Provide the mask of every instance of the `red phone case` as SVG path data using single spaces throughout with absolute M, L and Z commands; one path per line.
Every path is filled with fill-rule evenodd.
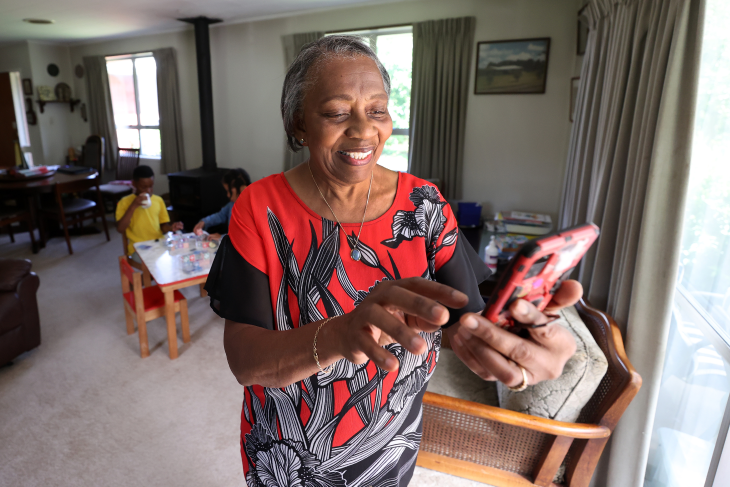
M 524 244 L 510 262 L 488 302 L 483 314 L 490 321 L 506 328 L 518 326 L 506 311 L 516 299 L 521 298 L 531 302 L 540 310 L 544 310 L 563 281 L 568 278 L 571 272 L 599 235 L 599 228 L 593 224 L 584 224 L 549 235 L 537 238 Z

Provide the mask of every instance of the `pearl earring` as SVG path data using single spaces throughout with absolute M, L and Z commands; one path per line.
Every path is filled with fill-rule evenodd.
M 300 139 L 300 143 L 303 145 L 305 143 L 305 139 L 301 138 L 303 139 Z

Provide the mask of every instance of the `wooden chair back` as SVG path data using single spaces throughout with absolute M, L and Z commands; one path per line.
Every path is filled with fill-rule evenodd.
M 587 487 L 606 443 L 621 416 L 640 388 L 641 379 L 626 356 L 620 332 L 612 318 L 582 302 L 576 303 L 576 309 L 606 356 L 609 367 L 597 390 L 583 409 L 577 422 L 571 423 L 556 421 L 426 392 L 423 404 L 423 435 L 418 461 L 420 466 L 499 486 L 551 486 L 555 475 L 562 463 L 566 464 L 565 485 L 571 487 Z
M 605 426 L 613 431 L 622 415 L 641 387 L 642 379 L 631 363 L 626 355 L 620 330 L 612 317 L 589 306 L 585 301 L 581 300 L 575 307 L 579 315 L 589 330 L 608 361 L 608 369 L 598 387 L 582 411 L 576 423 L 587 423 Z M 591 477 L 608 438 L 600 440 L 575 440 L 566 457 L 566 478 L 570 485 L 581 485 L 572 483 L 572 478 Z
M 105 141 L 104 138 L 98 135 L 91 135 L 86 140 L 83 150 L 83 162 L 84 166 L 95 168 L 100 174 L 103 172 L 104 162 L 104 145 Z
M 116 180 L 132 180 L 134 170 L 139 164 L 140 149 L 132 148 L 118 148 L 118 156 L 116 172 Z
M 139 317 L 144 317 L 144 300 L 142 288 L 142 282 L 140 273 L 135 272 L 125 256 L 119 256 L 120 273 L 121 277 L 122 289 L 123 295 L 129 292 L 133 292 L 135 300 L 135 314 Z

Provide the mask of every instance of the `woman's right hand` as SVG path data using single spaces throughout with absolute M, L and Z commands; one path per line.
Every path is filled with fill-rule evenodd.
M 399 365 L 398 360 L 382 347 L 387 344 L 397 342 L 413 354 L 420 354 L 426 351 L 427 343 L 417 332 L 434 332 L 448 321 L 449 313 L 445 306 L 458 309 L 468 304 L 468 297 L 463 293 L 445 285 L 418 277 L 381 282 L 373 290 L 353 311 L 332 322 L 333 339 L 340 354 L 352 363 L 360 364 L 372 359 L 380 368 L 390 371 L 396 370 Z
M 196 235 L 201 235 L 204 229 L 205 224 L 202 220 L 195 225 L 193 229 L 193 233 Z

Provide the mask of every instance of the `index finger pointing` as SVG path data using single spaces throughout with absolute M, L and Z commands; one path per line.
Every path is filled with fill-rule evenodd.
M 468 305 L 469 299 L 467 295 L 449 286 L 442 284 L 419 277 L 409 278 L 396 281 L 397 285 L 423 296 L 433 299 L 450 308 L 458 309 Z

